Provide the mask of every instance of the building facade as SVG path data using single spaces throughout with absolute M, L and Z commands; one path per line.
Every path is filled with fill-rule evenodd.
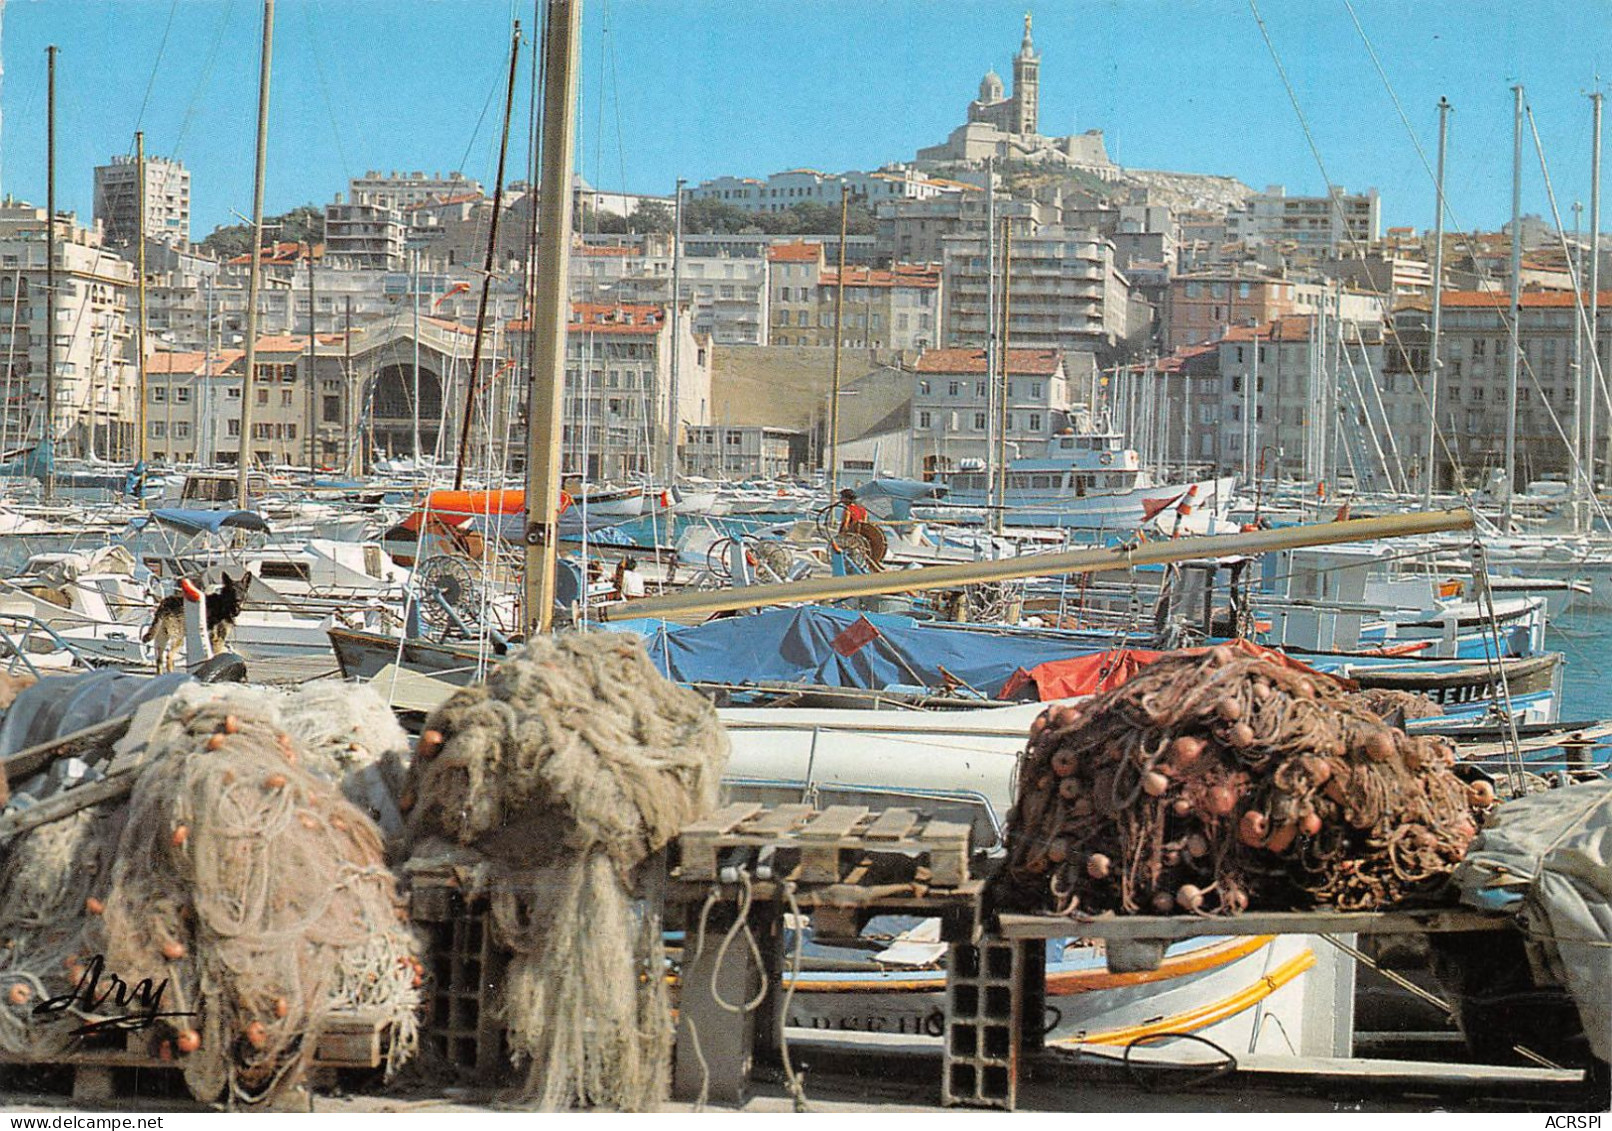
M 191 174 L 180 162 L 166 158 L 147 156 L 145 160 L 145 233 L 148 238 L 185 248 L 190 242 Z M 102 226 L 104 242 L 112 247 L 133 245 L 140 236 L 139 201 L 139 164 L 133 155 L 118 155 L 108 164 L 94 168 L 94 220 Z
M 957 469 L 964 460 L 986 461 L 995 424 L 990 420 L 990 383 L 1001 379 L 988 373 L 983 349 L 943 348 L 925 351 L 914 368 L 911 428 L 915 461 L 924 474 Z M 1007 356 L 1006 433 L 1010 457 L 1037 457 L 1044 454 L 1047 440 L 1065 426 L 1071 403 L 1071 382 L 1065 366 L 1065 355 L 1057 349 L 1010 349 Z M 1088 351 L 1072 355 L 1077 367 L 1087 378 L 1095 362 Z
M 1335 256 L 1366 247 L 1380 236 L 1380 200 L 1375 187 L 1362 194 L 1352 194 L 1334 185 L 1326 196 L 1288 196 L 1283 186 L 1275 185 L 1249 198 L 1245 209 L 1227 214 L 1227 236 L 1251 246 L 1273 243 L 1290 243 L 1301 253 L 1317 256 Z
M 1115 268 L 1112 244 L 1092 231 L 1047 226 L 1033 232 L 1013 233 L 1007 270 L 1010 293 L 1008 340 L 1011 346 L 1046 350 L 1083 351 L 1110 355 L 1146 329 L 1148 317 L 1132 310 L 1129 282 Z M 1002 264 L 996 264 L 997 280 L 991 281 L 986 237 L 982 235 L 947 237 L 944 243 L 942 343 L 953 347 L 983 346 L 990 331 L 991 291 L 1001 287 Z
M 730 426 L 706 424 L 689 426 L 682 454 L 683 474 L 726 480 L 787 477 L 796 471 L 792 454 L 804 447 L 804 438 L 801 433 L 786 429 L 761 426 Z
M 770 344 L 802 346 L 846 346 L 864 348 L 925 349 L 938 343 L 941 307 L 941 272 L 939 266 L 899 263 L 888 269 L 846 265 L 842 297 L 838 267 L 827 268 L 822 245 L 802 241 L 773 247 L 767 258 L 769 300 L 771 307 Z
M 50 345 L 54 347 L 54 399 L 47 431 L 65 455 L 131 451 L 134 438 L 127 424 L 135 417 L 134 272 L 132 265 L 100 245 L 99 231 L 82 228 L 71 213 L 61 213 L 56 220 L 56 294 L 54 327 L 48 324 L 46 294 L 48 230 L 45 210 L 8 198 L 0 204 L 0 359 L 4 360 L 5 401 L 0 426 L 19 443 L 46 434 L 46 375 Z

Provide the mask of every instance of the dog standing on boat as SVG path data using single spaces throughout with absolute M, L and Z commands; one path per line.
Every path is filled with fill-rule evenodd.
M 163 599 L 156 607 L 153 621 L 141 640 L 152 644 L 157 672 L 174 671 L 176 657 L 184 645 L 185 635 L 184 595 L 177 593 Z M 212 651 L 215 655 L 223 651 L 236 620 L 243 608 L 248 578 L 244 574 L 238 581 L 224 572 L 219 590 L 205 595 L 206 622 Z

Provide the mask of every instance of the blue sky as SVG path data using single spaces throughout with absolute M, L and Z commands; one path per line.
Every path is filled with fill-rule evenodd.
M 1112 157 L 1129 166 L 1232 175 L 1257 188 L 1281 182 L 1292 192 L 1317 192 L 1323 182 L 1246 0 L 1065 0 L 1025 4 L 959 0 L 590 0 L 586 8 L 578 160 L 589 180 L 607 189 L 668 193 L 677 175 L 695 181 L 726 173 L 757 175 L 803 165 L 829 170 L 873 167 L 944 139 L 990 66 L 1007 76 L 1028 5 L 1042 59 L 1042 132 L 1105 129 Z M 4 6 L 0 184 L 7 193 L 44 203 L 44 45 L 58 44 L 58 193 L 60 206 L 90 213 L 93 166 L 132 148 L 137 123 L 152 154 L 176 154 L 192 170 L 194 238 L 250 209 L 260 0 L 10 0 Z M 278 0 L 266 209 L 271 213 L 306 201 L 325 202 L 365 169 L 462 170 L 491 184 L 510 19 L 532 23 L 530 0 Z M 1612 0 L 1421 0 L 1351 0 L 1430 161 L 1440 95 L 1454 102 L 1449 193 L 1457 225 L 1495 227 L 1510 215 L 1511 82 L 1525 83 L 1566 223 L 1572 198 L 1588 199 L 1589 93 L 1612 72 Z M 1385 224 L 1431 225 L 1432 184 L 1342 0 L 1258 0 L 1332 182 L 1383 193 Z M 1525 210 L 1550 216 L 1532 141 L 1525 147 Z

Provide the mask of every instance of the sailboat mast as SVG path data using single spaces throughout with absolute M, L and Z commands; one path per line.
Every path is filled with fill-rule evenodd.
M 266 168 L 266 152 L 275 0 L 264 0 L 256 138 L 252 225 L 252 248 L 247 300 L 240 419 L 237 465 L 238 475 L 237 504 L 241 510 L 248 509 L 253 436 L 251 419 L 253 406 L 263 226 L 263 203 Z
M 43 498 L 48 501 L 54 495 L 54 433 L 55 387 L 56 289 L 55 274 L 56 252 L 55 177 L 55 66 L 57 47 L 51 44 L 47 49 L 47 219 L 45 400 L 41 433 L 46 463 L 46 473 L 43 485 Z
M 678 473 L 678 442 L 681 422 L 680 409 L 680 332 L 681 328 L 680 301 L 682 226 L 682 210 L 685 180 L 679 176 L 675 183 L 674 220 L 670 315 L 670 377 L 668 393 L 667 425 L 668 429 L 664 471 L 669 486 L 675 486 Z
M 137 467 L 144 466 L 148 455 L 148 385 L 146 341 L 147 321 L 145 248 L 147 194 L 143 131 L 135 133 L 136 151 L 136 190 L 137 292 L 138 314 L 136 340 L 137 362 Z M 139 505 L 145 506 L 144 491 L 137 474 L 136 485 L 140 492 Z M 170 404 L 173 393 L 171 372 L 165 394 Z M 93 437 L 93 411 L 91 429 Z
M 1505 494 L 1500 528 L 1509 534 L 1513 527 L 1515 483 L 1520 335 L 1522 235 L 1521 230 L 1521 176 L 1523 133 L 1523 88 L 1520 84 L 1512 87 L 1514 95 L 1514 152 L 1512 190 L 1510 342 L 1507 371 L 1507 424 L 1505 442 Z
M 1583 299 L 1582 270 L 1584 265 L 1581 238 L 1582 203 L 1576 200 L 1571 205 L 1574 218 L 1573 238 L 1568 263 L 1568 268 L 1574 291 L 1573 332 L 1571 363 L 1573 402 L 1571 439 L 1567 453 L 1571 478 L 1570 500 L 1573 532 L 1581 532 L 1585 518 L 1586 482 L 1584 458 L 1593 459 L 1593 452 L 1583 447 L 1584 401 L 1586 386 L 1584 375 L 1582 303 Z
M 833 349 L 828 450 L 826 454 L 828 466 L 828 484 L 831 501 L 837 498 L 838 484 L 839 405 L 842 374 L 842 349 L 844 342 L 844 330 L 843 319 L 848 219 L 849 187 L 842 179 L 841 186 L 841 204 L 834 326 L 835 335 Z
M 1003 268 L 1002 289 L 1002 316 L 1000 324 L 1000 372 L 997 397 L 998 403 L 996 461 L 996 491 L 998 507 L 995 511 L 994 530 L 999 537 L 1004 533 L 1007 488 L 1008 484 L 1008 444 L 1010 356 L 1008 327 L 1010 307 L 1011 234 L 1009 218 L 1004 217 L 1002 221 Z
M 1438 412 L 1438 391 L 1440 371 L 1442 367 L 1441 353 L 1445 199 L 1444 192 L 1447 145 L 1448 117 L 1453 108 L 1445 97 L 1438 103 L 1439 123 L 1436 175 L 1436 206 L 1432 274 L 1432 305 L 1430 323 L 1430 344 L 1427 394 L 1429 407 L 1428 424 L 1425 447 L 1422 505 L 1424 509 L 1431 509 L 1432 496 L 1436 487 L 1436 443 Z
M 454 490 L 462 489 L 466 466 L 479 380 L 485 323 L 495 262 L 509 136 L 517 72 L 521 25 L 516 21 L 513 29 L 506 97 L 486 255 L 484 259 L 483 280 L 459 437 L 454 483 Z M 559 190 L 569 194 L 571 188 L 568 184 Z
M 571 185 L 581 12 L 581 0 L 548 0 L 544 45 L 545 49 L 538 261 L 542 268 L 536 274 L 536 291 L 530 323 L 530 372 L 526 469 L 526 518 L 522 618 L 528 637 L 550 629 L 552 622 L 561 478 L 559 430 L 564 399 L 567 284 L 573 209 Z
M 1591 362 L 1586 371 L 1589 396 L 1584 450 L 1586 462 L 1585 474 L 1590 495 L 1595 493 L 1596 404 L 1600 386 L 1605 383 L 1600 361 L 1598 324 L 1601 136 L 1603 94 L 1596 92 L 1591 95 L 1593 113 L 1590 212 L 1590 243 L 1588 336 Z M 1609 425 L 1608 469 L 1612 472 L 1612 425 Z
M 316 448 L 316 416 L 315 412 L 316 396 L 316 320 L 314 262 L 313 255 L 314 245 L 310 231 L 306 263 L 308 275 L 309 327 L 307 386 L 305 390 L 305 401 L 309 480 L 311 485 L 314 480 L 317 455 Z

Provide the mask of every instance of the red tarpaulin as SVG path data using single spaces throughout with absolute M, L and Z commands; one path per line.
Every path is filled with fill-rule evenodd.
M 1143 667 L 1168 653 L 1138 649 L 1117 649 L 1064 660 L 1047 662 L 1028 670 L 1020 669 L 1009 679 L 1000 692 L 1001 698 L 1011 698 L 1027 684 L 1034 686 L 1041 702 L 1097 694 L 1119 686 Z M 1333 680 L 1353 690 L 1354 682 L 1318 671 L 1284 653 L 1242 640 L 1228 641 L 1224 646 L 1271 662 L 1290 669 Z M 1187 654 L 1200 654 L 1205 648 L 1180 650 Z

